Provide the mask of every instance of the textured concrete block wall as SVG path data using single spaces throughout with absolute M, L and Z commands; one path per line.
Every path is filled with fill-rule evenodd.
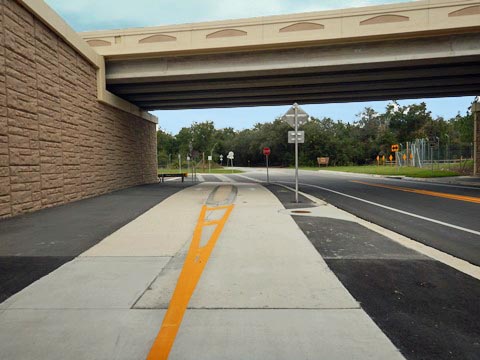
M 96 95 L 96 69 L 52 31 L 14 0 L 0 0 L 0 218 L 37 210 L 131 186 L 156 181 L 156 143 L 155 124 L 98 102 Z

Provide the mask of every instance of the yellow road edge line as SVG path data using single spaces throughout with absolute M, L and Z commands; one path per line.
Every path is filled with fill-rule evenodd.
M 437 192 L 425 190 L 416 189 L 400 187 L 382 184 L 371 183 L 355 180 L 351 180 L 351 182 L 377 187 L 385 188 L 390 189 L 401 191 L 414 193 L 431 196 L 445 198 L 462 201 L 466 202 L 479 203 L 480 205 L 480 197 L 474 197 L 459 195 L 444 193 Z
M 188 252 L 168 308 L 163 320 L 161 327 L 147 357 L 147 360 L 167 360 L 173 345 L 189 302 L 206 265 L 213 249 L 234 207 L 234 204 L 226 206 L 209 207 L 203 204 Z M 221 210 L 226 209 L 206 245 L 200 247 L 203 226 L 209 226 L 210 221 L 204 221 L 207 211 Z

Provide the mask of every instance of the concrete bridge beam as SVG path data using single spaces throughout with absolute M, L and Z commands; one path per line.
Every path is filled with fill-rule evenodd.
M 106 77 L 108 89 L 146 110 L 163 109 L 200 108 L 288 104 L 297 101 L 305 103 L 329 103 L 371 100 L 381 100 L 423 97 L 474 95 L 480 91 L 480 33 L 437 37 L 383 41 L 372 43 L 349 44 L 290 49 L 281 49 L 258 52 L 197 55 L 108 61 Z

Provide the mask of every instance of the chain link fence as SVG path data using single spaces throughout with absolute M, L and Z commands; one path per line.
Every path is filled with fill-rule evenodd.
M 423 168 L 426 167 L 434 167 L 446 169 L 466 169 L 473 160 L 473 143 L 469 144 L 451 144 L 447 139 L 443 142 L 438 138 L 426 139 L 417 139 L 412 142 L 408 142 L 400 145 L 400 149 L 396 154 L 395 162 L 400 166 L 410 166 Z

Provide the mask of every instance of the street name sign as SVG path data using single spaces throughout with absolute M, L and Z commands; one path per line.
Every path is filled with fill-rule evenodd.
M 298 143 L 304 143 L 305 139 L 304 135 L 304 131 L 297 131 L 297 135 L 295 137 L 295 131 L 288 131 L 288 143 L 295 143 L 296 139 Z

